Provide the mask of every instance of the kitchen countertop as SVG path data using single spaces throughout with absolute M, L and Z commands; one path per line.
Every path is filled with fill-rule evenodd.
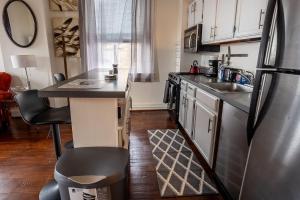
M 81 98 L 124 98 L 127 89 L 128 71 L 127 69 L 120 69 L 116 80 L 105 80 L 105 75 L 108 75 L 108 70 L 99 69 L 95 69 L 79 75 L 62 82 L 46 88 L 38 91 L 39 97 L 58 97 Z
M 208 83 L 212 83 L 223 82 L 215 78 L 209 78 L 202 75 L 180 75 L 181 79 L 186 81 L 204 90 L 205 91 L 210 93 L 215 96 L 232 105 L 248 113 L 249 112 L 251 99 L 252 93 L 241 93 L 243 92 L 237 93 L 222 93 L 212 89 L 206 84 Z

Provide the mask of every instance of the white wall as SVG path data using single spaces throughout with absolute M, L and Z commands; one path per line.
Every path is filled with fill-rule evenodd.
M 49 0 L 24 0 L 32 9 L 36 17 L 38 25 L 38 30 L 37 37 L 33 45 L 27 48 L 21 48 L 13 44 L 9 39 L 5 31 L 2 20 L 0 24 L 0 71 L 5 71 L 13 75 L 13 86 L 18 85 L 18 86 L 22 85 L 26 86 L 26 77 L 23 69 L 12 69 L 10 56 L 20 54 L 31 54 L 37 56 L 37 68 L 29 68 L 29 77 L 33 89 L 40 89 L 53 84 L 53 79 L 52 74 L 55 73 L 64 72 L 63 57 L 55 57 L 54 50 L 52 23 L 52 18 L 57 17 L 78 17 L 78 12 L 52 12 L 49 8 Z M 69 73 L 69 77 L 77 75 L 81 72 L 80 58 L 68 58 Z M 58 98 L 51 102 L 59 107 L 67 104 L 65 99 Z M 0 0 L 0 10 L 2 11 L 5 5 L 8 0 Z
M 221 45 L 220 55 L 221 54 L 227 54 L 228 50 L 228 45 L 230 45 L 232 54 L 248 54 L 248 57 L 232 57 L 231 60 L 231 64 L 230 66 L 234 68 L 238 68 L 250 71 L 253 73 L 255 73 L 258 57 L 259 52 L 260 42 L 243 42 L 241 43 L 234 43 L 226 45 Z
M 27 48 L 21 48 L 12 43 L 8 37 L 5 31 L 2 20 L 0 24 L 0 45 L 1 51 L 0 51 L 2 59 L 0 64 L 4 66 L 4 70 L 9 73 L 13 75 L 13 85 L 19 85 L 21 84 L 26 85 L 26 79 L 24 70 L 20 69 L 13 69 L 10 58 L 11 55 L 24 54 L 28 54 L 35 55 L 37 59 L 37 63 L 38 67 L 29 69 L 29 77 L 31 81 L 32 87 L 37 89 L 45 87 L 51 84 L 52 81 L 51 76 L 51 60 L 49 52 L 47 34 L 46 22 L 47 20 L 45 14 L 45 4 L 49 2 L 46 0 L 38 0 L 40 1 L 32 0 L 24 0 L 29 4 L 36 16 L 38 25 L 38 32 L 36 40 L 32 46 Z M 5 5 L 8 0 L 0 0 L 0 10 L 2 11 Z
M 132 89 L 133 105 L 134 109 L 160 109 L 167 107 L 163 103 L 163 98 L 165 83 L 169 72 L 176 71 L 176 46 L 178 38 L 177 36 L 178 30 L 178 19 L 180 0 L 156 0 L 156 26 L 155 24 L 156 32 L 156 50 L 157 60 L 159 71 L 159 82 L 149 83 L 134 83 Z

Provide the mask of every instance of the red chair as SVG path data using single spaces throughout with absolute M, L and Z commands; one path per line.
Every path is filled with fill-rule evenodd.
M 8 112 L 6 104 L 6 102 L 11 100 L 12 98 L 12 93 L 10 92 L 10 88 L 12 80 L 12 78 L 10 74 L 4 72 L 0 72 L 0 122 L 2 126 L 4 125 L 8 125 Z

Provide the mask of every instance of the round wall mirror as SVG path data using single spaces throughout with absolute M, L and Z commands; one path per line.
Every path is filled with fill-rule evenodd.
M 36 38 L 37 32 L 37 25 L 36 18 L 32 10 L 28 4 L 22 0 L 11 0 L 9 1 L 8 1 L 4 8 L 3 13 L 3 23 L 5 27 L 5 29 L 9 37 L 13 43 L 20 47 L 26 48 L 32 45 Z

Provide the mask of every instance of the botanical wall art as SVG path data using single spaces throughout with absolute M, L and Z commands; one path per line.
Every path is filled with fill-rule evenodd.
M 64 52 L 65 52 L 65 56 L 70 57 L 80 57 L 80 50 L 79 25 L 78 18 L 74 18 L 70 17 L 69 18 L 63 17 L 59 17 L 61 18 L 53 18 L 52 22 L 54 33 L 54 42 L 55 54 L 58 58 L 64 56 Z
M 77 11 L 78 9 L 78 0 L 49 0 L 50 10 L 55 11 Z

